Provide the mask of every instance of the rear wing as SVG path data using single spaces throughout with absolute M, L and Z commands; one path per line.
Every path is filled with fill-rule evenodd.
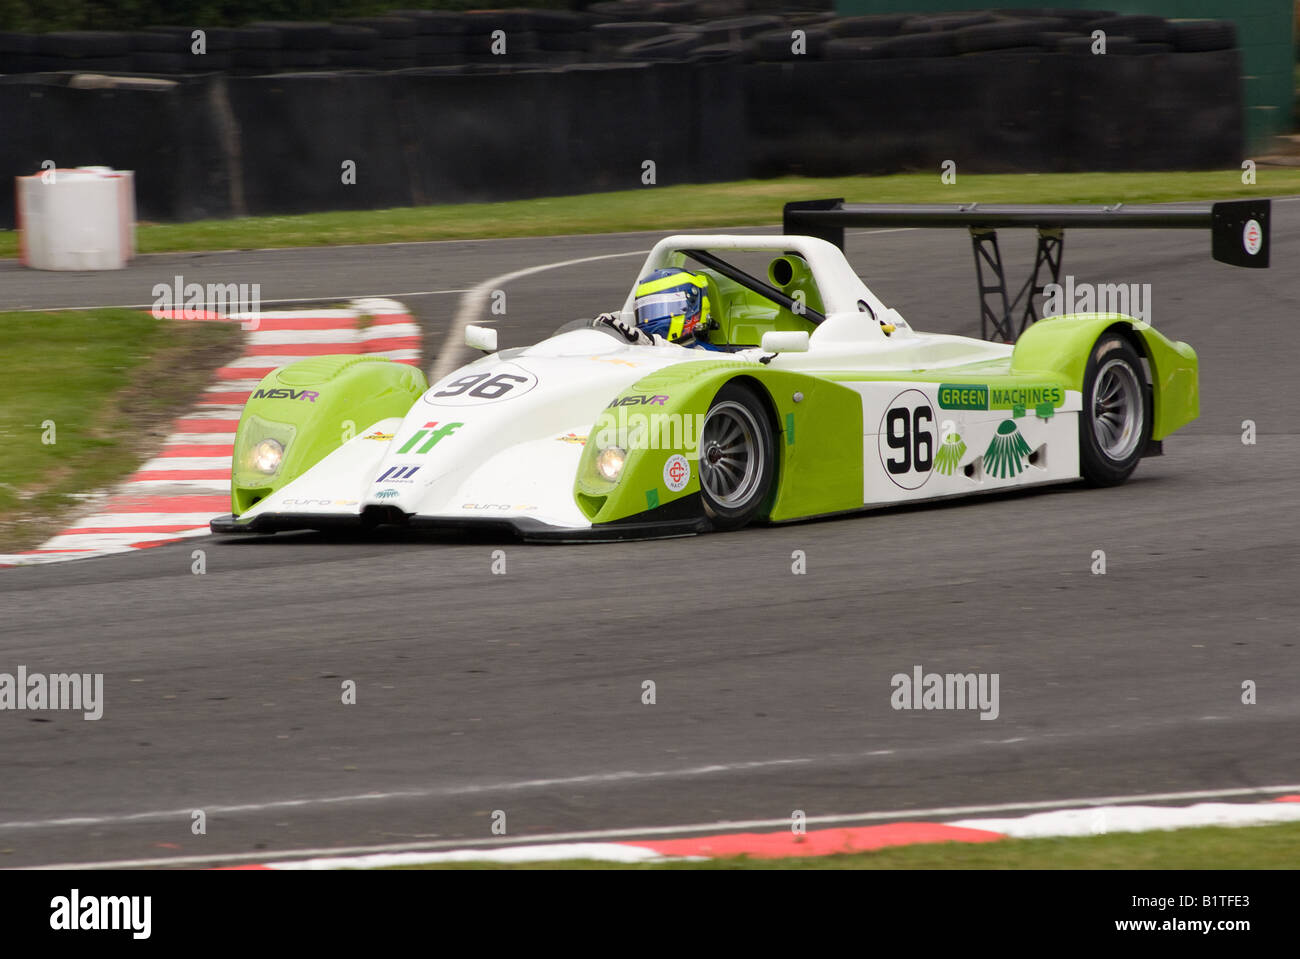
M 966 228 L 971 232 L 980 298 L 982 337 L 1011 342 L 1031 323 L 1039 319 L 1035 298 L 1044 294 L 1039 278 L 1044 267 L 1050 272 L 1051 282 L 1059 284 L 1065 228 L 1070 227 L 1092 229 L 1209 229 L 1212 258 L 1239 267 L 1267 268 L 1269 264 L 1271 199 L 1263 198 L 1198 204 L 1113 206 L 1057 205 L 907 204 L 850 204 L 841 199 L 790 202 L 784 206 L 783 231 L 786 235 L 807 235 L 826 240 L 843 250 L 845 228 L 858 226 L 942 228 Z M 1037 229 L 1037 252 L 1032 274 L 1014 298 L 1009 300 L 996 231 L 1001 227 Z M 1024 300 L 1018 328 L 1014 314 Z

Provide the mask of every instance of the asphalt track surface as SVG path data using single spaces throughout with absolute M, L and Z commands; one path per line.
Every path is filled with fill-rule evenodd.
M 933 818 L 943 808 L 1275 786 L 1300 782 L 1299 514 L 1299 386 L 1300 202 L 1274 204 L 1272 270 L 1238 270 L 1210 260 L 1208 235 L 1190 232 L 1074 231 L 1067 236 L 1064 267 L 1080 281 L 1151 283 L 1154 325 L 1200 352 L 1203 414 L 1118 489 L 1063 488 L 735 533 L 646 543 L 558 546 L 388 536 L 349 540 L 302 533 L 255 541 L 209 537 L 120 557 L 0 571 L 0 670 L 104 672 L 104 717 L 0 711 L 0 866 L 171 859 L 181 863 L 266 859 L 286 850 L 502 841 L 491 832 L 494 811 L 505 812 L 508 841 L 561 833 L 633 833 L 657 827 L 887 812 L 882 818 Z M 657 235 L 621 235 L 144 257 L 119 274 L 37 274 L 0 262 L 0 309 L 149 303 L 154 282 L 261 282 L 264 301 L 398 293 L 422 321 L 431 366 L 465 291 L 498 275 L 554 261 L 647 250 Z M 977 333 L 972 255 L 963 231 L 855 232 L 849 256 L 871 287 L 920 329 Z M 507 314 L 495 317 L 505 347 L 533 341 L 568 320 L 619 305 L 641 260 L 633 255 L 529 274 L 506 285 Z M 998 673 L 1001 713 L 892 710 L 890 677 L 919 665 L 927 671 Z M 1017 275 L 1032 257 L 1031 235 L 1003 234 L 1004 254 Z M 356 681 L 357 704 L 341 704 L 343 681 Z M 206 551 L 206 574 L 192 573 L 192 549 Z M 192 811 L 206 812 L 206 835 L 191 833 Z M 1106 551 L 1107 574 L 1093 575 L 1094 550 Z M 1246 680 L 1257 684 L 1257 705 L 1241 704 Z M 1242 444 L 1245 419 L 1256 422 L 1257 444 Z M 807 574 L 792 574 L 793 551 L 805 553 Z M 491 572 L 496 549 L 505 550 L 506 574 Z M 655 683 L 655 704 L 642 703 L 644 682 Z

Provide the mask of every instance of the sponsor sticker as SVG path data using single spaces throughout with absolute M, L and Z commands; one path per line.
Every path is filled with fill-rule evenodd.
M 376 432 L 376 433 L 367 434 L 362 438 L 369 440 L 381 441 L 385 442 L 390 441 L 394 438 L 395 434 L 391 433 Z
M 1252 218 L 1245 223 L 1243 230 L 1243 247 L 1248 254 L 1253 256 L 1259 253 L 1263 242 L 1262 229 L 1258 221 Z
M 990 409 L 999 410 L 1021 407 L 1037 407 L 1041 405 L 1050 404 L 1054 409 L 1063 405 L 1065 400 L 1065 392 L 1062 387 L 1055 385 L 1034 385 L 1014 388 L 990 387 Z
M 438 406 L 466 406 L 508 400 L 527 393 L 538 385 L 537 376 L 514 363 L 503 363 L 493 367 L 488 371 L 461 375 L 446 379 L 434 385 L 424 396 L 425 402 Z
M 581 445 L 585 446 L 588 436 L 580 436 L 574 433 L 570 432 L 556 437 L 557 440 L 563 442 L 571 444 Z
M 393 498 L 399 495 L 399 491 L 395 489 L 387 489 L 379 491 L 376 495 L 377 498 L 384 499 Z
M 415 432 L 397 451 L 399 454 L 414 453 L 423 455 L 429 453 L 440 440 L 452 434 L 466 424 L 459 422 L 452 422 L 441 425 L 436 421 L 425 422 L 423 427 Z
M 1054 410 L 1064 405 L 1066 392 L 1061 386 L 1053 384 L 1034 384 L 1010 387 L 964 384 L 940 384 L 937 396 L 940 409 L 959 410 L 1021 410 L 1015 416 L 1023 416 L 1026 409 L 1034 408 L 1038 416 L 1051 415 L 1047 410 Z
M 664 484 L 670 491 L 679 492 L 685 488 L 690 480 L 691 472 L 689 462 L 682 454 L 675 454 L 668 458 L 664 466 L 663 475 Z
M 1008 479 L 1014 478 L 1024 471 L 1028 465 L 1031 449 L 1013 420 L 1004 420 L 999 426 L 986 451 L 984 458 L 984 468 L 987 473 L 995 478 Z
M 940 384 L 938 392 L 938 403 L 941 409 L 970 410 L 988 410 L 988 387 L 984 385 L 968 385 Z

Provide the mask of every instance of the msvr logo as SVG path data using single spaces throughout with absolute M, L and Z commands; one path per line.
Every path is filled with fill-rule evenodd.
M 252 398 L 303 400 L 314 403 L 319 396 L 319 391 L 295 390 L 287 388 L 274 388 L 269 390 L 259 389 L 252 394 Z

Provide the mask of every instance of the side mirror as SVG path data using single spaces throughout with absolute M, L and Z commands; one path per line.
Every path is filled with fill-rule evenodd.
M 761 349 L 767 353 L 801 353 L 809 351 L 810 334 L 806 331 L 769 331 L 764 333 L 761 339 Z
M 498 333 L 497 329 L 483 326 L 467 325 L 465 329 L 465 343 L 468 347 L 490 353 L 497 352 Z

